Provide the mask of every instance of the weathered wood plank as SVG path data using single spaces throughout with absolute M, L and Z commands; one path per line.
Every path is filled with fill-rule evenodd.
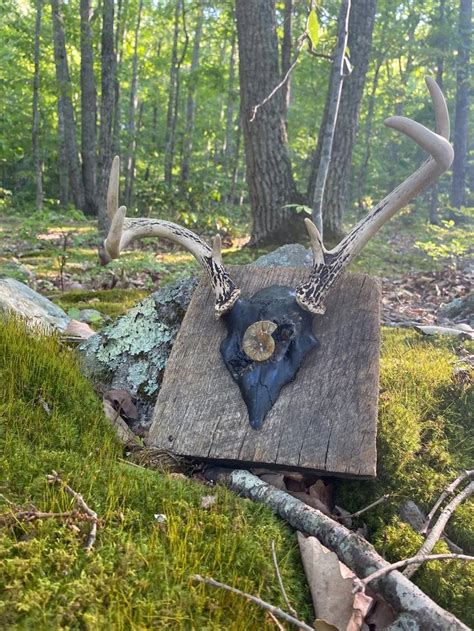
M 214 319 L 211 293 L 205 279 L 198 285 L 170 355 L 157 402 L 148 441 L 153 446 L 169 449 L 179 454 L 229 463 L 284 468 L 306 469 L 352 477 L 370 477 L 376 474 L 376 430 L 378 395 L 380 336 L 380 289 L 378 281 L 368 276 L 347 274 L 328 296 L 326 315 L 314 317 L 314 331 L 321 345 L 307 357 L 294 382 L 284 387 L 278 400 L 268 415 L 261 430 L 252 430 L 238 387 L 227 371 L 219 352 L 220 341 L 225 337 L 225 324 Z M 232 276 L 245 294 L 252 294 L 260 288 L 276 284 L 294 286 L 307 276 L 307 270 L 290 268 L 250 268 L 237 266 L 232 269 Z

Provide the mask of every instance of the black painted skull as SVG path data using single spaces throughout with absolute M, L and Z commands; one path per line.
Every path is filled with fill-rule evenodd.
M 220 350 L 227 368 L 238 385 L 248 410 L 250 424 L 255 429 L 260 429 L 268 412 L 276 401 L 283 386 L 294 380 L 304 358 L 310 351 L 318 346 L 318 342 L 312 332 L 313 316 L 298 305 L 295 298 L 295 291 L 288 287 L 280 286 L 272 286 L 261 290 L 248 299 L 238 299 L 230 310 L 223 317 L 228 334 L 221 344 Z

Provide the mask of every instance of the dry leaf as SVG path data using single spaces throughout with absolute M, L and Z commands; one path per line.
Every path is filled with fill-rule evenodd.
M 203 509 L 207 509 L 207 510 L 211 508 L 216 504 L 217 500 L 217 495 L 210 495 L 208 496 L 203 496 L 201 500 L 201 506 Z
M 138 416 L 138 411 L 132 400 L 130 393 L 128 391 L 121 389 L 112 389 L 105 392 L 103 396 L 105 400 L 110 402 L 115 410 L 120 412 L 127 420 L 137 420 Z
M 103 407 L 105 416 L 111 423 L 120 441 L 125 444 L 137 442 L 137 438 L 128 426 L 117 410 L 115 410 L 111 403 L 104 398 L 103 401 Z
M 337 627 L 329 623 L 325 620 L 321 619 L 316 619 L 313 625 L 316 631 L 340 631 Z
M 286 490 L 283 474 L 279 473 L 265 473 L 260 475 L 260 479 L 273 486 L 281 490 Z
M 373 600 L 364 593 L 352 594 L 354 573 L 338 560 L 337 556 L 326 548 L 314 537 L 306 537 L 298 531 L 297 535 L 305 572 L 311 592 L 316 618 L 332 625 L 339 631 L 359 631 L 370 608 Z
M 73 319 L 71 319 L 68 324 L 66 328 L 63 332 L 63 336 L 67 338 L 80 339 L 84 339 L 85 340 L 97 333 L 86 323 Z

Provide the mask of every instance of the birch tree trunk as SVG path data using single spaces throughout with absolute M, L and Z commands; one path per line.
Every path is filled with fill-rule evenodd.
M 35 198 L 37 210 L 41 210 L 43 203 L 43 193 L 42 168 L 40 146 L 40 112 L 39 108 L 40 68 L 40 43 L 43 0 L 36 0 L 36 7 L 35 31 L 34 48 L 34 66 L 33 89 L 32 122 L 32 147 L 33 161 L 35 176 L 35 187 L 36 191 Z
M 142 11 L 143 7 L 143 0 L 139 2 L 136 26 L 134 36 L 134 48 L 132 66 L 132 79 L 130 88 L 129 107 L 128 136 L 128 143 L 125 173 L 125 205 L 130 206 L 132 199 L 132 181 L 134 177 L 135 154 L 136 146 L 136 126 L 135 121 L 138 104 L 138 44 Z
M 351 178 L 352 157 L 358 126 L 359 115 L 371 50 L 372 36 L 375 19 L 376 0 L 352 0 L 349 23 L 348 43 L 353 69 L 350 75 L 344 79 L 338 115 L 324 196 L 323 215 L 323 230 L 328 240 L 339 241 L 344 234 L 342 226 L 342 219 L 349 206 L 349 190 Z
M 63 125 L 64 150 L 66 156 L 73 200 L 77 209 L 84 209 L 84 190 L 76 137 L 76 126 L 72 98 L 72 87 L 67 58 L 63 22 L 63 17 L 60 11 L 60 0 L 51 0 L 54 44 L 54 53 L 56 72 L 56 77 L 59 93 L 59 107 L 62 113 Z
M 91 26 L 92 12 L 90 0 L 80 0 L 81 40 L 81 68 L 80 72 L 81 82 L 81 109 L 82 115 L 81 138 L 82 171 L 85 195 L 84 212 L 89 215 L 97 215 L 96 181 L 97 163 L 97 149 L 96 145 L 97 125 L 97 99 L 95 83 L 93 51 Z
M 451 200 L 451 205 L 458 209 L 465 203 L 465 186 L 468 145 L 470 94 L 470 82 L 471 78 L 470 57 L 472 38 L 472 0 L 460 0 L 459 8 L 458 47 L 458 52 L 456 68 L 456 107 L 454 133 L 454 155 Z
M 344 58 L 347 45 L 349 16 L 351 7 L 351 0 L 342 0 L 338 20 L 338 37 L 333 59 L 333 65 L 330 78 L 329 95 L 326 124 L 322 131 L 321 156 L 316 178 L 314 192 L 311 200 L 312 218 L 322 236 L 323 232 L 323 223 L 322 210 L 324 195 L 331 157 L 333 142 L 338 114 L 344 76 Z
M 236 11 L 239 51 L 239 65 L 241 108 L 241 119 L 245 148 L 246 176 L 253 219 L 250 245 L 262 245 L 266 243 L 284 243 L 294 238 L 292 231 L 298 228 L 297 221 L 299 217 L 286 205 L 300 202 L 292 174 L 285 121 L 285 111 L 281 89 L 254 115 L 254 107 L 265 99 L 280 81 L 278 46 L 274 1 L 270 0 L 236 0 Z
M 178 46 L 179 26 L 179 19 L 181 10 L 182 0 L 177 0 L 175 7 L 174 20 L 173 41 L 170 67 L 168 100 L 165 144 L 164 167 L 164 178 L 166 185 L 171 186 L 176 138 L 176 127 L 178 100 L 179 84 Z
M 106 209 L 106 200 L 108 181 L 113 155 L 113 130 L 115 95 L 116 57 L 114 47 L 114 0 L 103 0 L 102 11 L 101 62 L 102 77 L 101 82 L 101 98 L 99 144 L 98 177 L 97 187 L 98 193 L 98 219 L 100 231 L 105 232 L 108 228 L 109 222 Z
M 181 180 L 184 182 L 188 180 L 190 169 L 190 163 L 192 152 L 192 145 L 195 116 L 195 93 L 197 85 L 195 74 L 199 66 L 199 62 L 200 46 L 202 34 L 204 17 L 203 4 L 201 0 L 199 7 L 199 12 L 197 18 L 190 71 L 190 78 L 187 97 L 186 108 L 186 116 L 183 148 L 181 170 Z

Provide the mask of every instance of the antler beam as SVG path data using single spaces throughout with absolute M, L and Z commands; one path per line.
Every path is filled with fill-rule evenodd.
M 107 200 L 107 212 L 111 221 L 107 237 L 99 251 L 99 257 L 103 265 L 120 256 L 121 251 L 129 245 L 134 239 L 149 237 L 160 237 L 171 241 L 188 250 L 197 260 L 208 274 L 215 296 L 215 313 L 218 318 L 231 308 L 241 293 L 237 288 L 222 264 L 220 235 L 215 236 L 212 248 L 193 232 L 189 230 L 171 222 L 147 218 L 126 218 L 126 206 L 118 207 L 120 158 L 116 156 L 113 161 L 109 181 Z
M 319 231 L 309 219 L 305 220 L 311 242 L 314 259 L 313 269 L 308 280 L 297 287 L 296 298 L 300 306 L 313 313 L 324 313 L 324 299 L 329 289 L 347 266 L 358 254 L 371 238 L 396 212 L 402 208 L 421 191 L 437 180 L 451 165 L 454 155 L 449 139 L 450 126 L 449 115 L 442 91 L 433 79 L 427 76 L 425 80 L 431 96 L 436 120 L 436 132 L 431 131 L 419 123 L 407 118 L 399 116 L 390 117 L 385 121 L 386 125 L 401 132 L 413 140 L 431 156 L 423 165 L 371 210 L 333 250 L 325 250 Z

